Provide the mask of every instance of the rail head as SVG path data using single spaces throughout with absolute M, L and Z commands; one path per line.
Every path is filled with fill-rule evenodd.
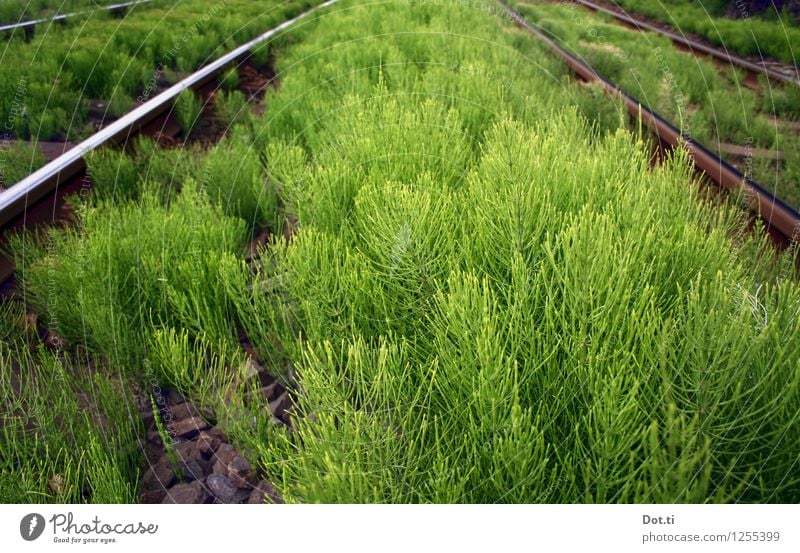
M 75 175 L 84 168 L 84 157 L 94 150 L 104 145 L 113 143 L 117 139 L 135 132 L 145 124 L 171 108 L 175 100 L 183 91 L 201 86 L 227 66 L 239 60 L 255 47 L 269 40 L 282 31 L 314 13 L 338 2 L 340 0 L 327 0 L 282 23 L 240 46 L 167 89 L 104 128 L 28 176 L 0 194 L 0 228 L 4 227 L 25 212 L 27 208 L 55 189 L 66 179 Z
M 109 11 L 110 12 L 127 8 L 142 4 L 152 3 L 157 0 L 131 0 L 133 1 L 119 3 L 103 6 L 97 6 L 89 10 L 84 10 L 62 14 L 58 14 L 52 17 L 42 18 L 20 22 L 9 24 L 0 25 L 0 32 L 7 31 L 12 31 L 19 28 L 28 29 L 32 28 L 41 23 L 56 22 L 62 22 L 69 18 L 81 15 L 92 13 L 97 10 Z

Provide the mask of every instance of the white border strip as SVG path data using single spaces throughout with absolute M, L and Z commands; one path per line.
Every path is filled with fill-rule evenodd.
M 800 505 L 594 505 L 0 505 L 0 538 L 9 550 L 32 553 L 55 551 L 130 553 L 173 551 L 275 551 L 345 553 L 509 552 L 564 551 L 631 553 L 717 552 L 724 553 L 763 551 L 771 553 L 797 552 L 800 548 L 800 534 L 797 530 Z M 37 518 L 33 536 L 30 519 Z

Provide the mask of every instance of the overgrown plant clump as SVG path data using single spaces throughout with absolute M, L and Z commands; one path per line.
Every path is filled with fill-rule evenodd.
M 72 13 L 80 11 L 90 11 L 97 8 L 119 3 L 118 0 L 4 0 L 0 6 L 0 24 L 10 24 L 46 17 L 51 17 L 59 14 Z
M 635 14 L 642 14 L 674 27 L 681 33 L 700 35 L 711 42 L 739 55 L 756 57 L 769 56 L 792 65 L 797 65 L 797 54 L 796 45 L 800 43 L 800 31 L 797 27 L 797 14 L 793 17 L 787 12 L 777 13 L 772 2 L 736 4 L 732 10 L 737 19 L 726 18 L 725 7 L 719 2 L 693 2 L 689 0 L 676 0 L 666 3 L 655 0 L 617 0 L 616 4 Z M 765 10 L 760 13 L 753 13 L 752 8 L 754 4 L 760 4 Z M 735 3 L 726 1 L 727 6 Z
M 140 422 L 132 397 L 131 388 L 125 379 L 102 374 L 91 361 L 70 356 L 64 357 L 41 348 L 32 352 L 19 341 L 4 342 L 0 360 L 0 434 L 3 446 L 0 450 L 0 495 L 4 503 L 127 503 L 136 502 L 141 450 L 138 438 Z
M 175 101 L 174 111 L 184 135 L 184 137 L 188 137 L 194 127 L 199 121 L 204 108 L 204 103 L 190 88 L 182 92 Z
M 30 42 L 26 42 L 24 31 L 17 28 L 3 44 L 3 51 L 0 55 L 0 116 L 5 132 L 11 132 L 16 139 L 79 141 L 96 131 L 89 120 L 89 109 L 92 100 L 107 106 L 107 115 L 118 116 L 132 108 L 134 100 L 147 101 L 164 87 L 266 30 L 312 6 L 311 0 L 255 2 L 248 0 L 193 0 L 189 2 L 155 2 L 138 6 L 122 19 L 114 18 L 103 10 L 69 19 L 66 27 L 54 24 L 41 24 Z M 0 19 L 21 11 L 20 3 L 4 1 L 0 11 Z M 29 14 L 56 5 L 50 1 L 26 2 Z M 61 6 L 78 5 L 77 1 L 57 4 Z M 230 75 L 225 84 L 231 84 L 236 80 Z M 91 2 L 84 0 L 85 7 L 93 7 Z
M 37 144 L 29 144 L 24 142 L 6 143 L 5 142 L 0 145 L 0 190 L 10 187 L 33 172 L 39 167 L 44 164 L 44 158 Z
M 800 86 L 761 80 L 758 92 L 744 86 L 744 74 L 731 68 L 721 71 L 711 62 L 679 50 L 666 38 L 653 33 L 644 33 L 626 28 L 607 15 L 593 13 L 576 4 L 544 2 L 509 2 L 511 6 L 531 22 L 543 28 L 567 49 L 577 54 L 603 76 L 681 128 L 684 133 L 721 155 L 747 175 L 793 206 L 800 206 L 800 181 L 795 176 L 800 169 L 796 152 L 800 150 L 800 134 L 787 123 L 800 116 Z M 731 155 L 730 146 L 738 146 L 745 155 Z
M 234 215 L 245 221 L 248 229 L 256 229 L 270 226 L 274 229 L 281 224 L 276 218 L 278 200 L 275 187 L 267 184 L 259 154 L 252 146 L 231 140 L 225 140 L 209 151 L 202 160 L 200 177 L 205 184 L 209 196 L 225 209 L 226 214 Z
M 507 22 L 466 4 L 388 2 L 366 6 L 346 1 L 318 22 L 298 27 L 279 60 L 280 90 L 269 92 L 263 117 L 231 128 L 229 141 L 198 163 L 200 174 L 166 199 L 163 179 L 142 181 L 142 192 L 121 203 L 102 202 L 82 213 L 80 229 L 42 241 L 21 269 L 25 291 L 61 333 L 138 375 L 143 369 L 192 396 L 206 395 L 226 431 L 250 454 L 287 502 L 791 502 L 800 500 L 798 410 L 800 393 L 800 287 L 791 279 L 793 258 L 771 253 L 764 233 L 742 231 L 743 215 L 731 207 L 714 209 L 694 192 L 689 162 L 683 154 L 654 169 L 644 142 L 624 129 L 620 108 L 570 80 L 566 69 L 539 44 Z M 290 431 L 271 416 L 267 398 L 255 392 L 237 344 L 241 327 L 264 365 L 294 390 Z M 259 218 L 290 223 L 292 239 L 276 234 L 255 260 L 244 260 L 247 226 Z M 269 178 L 265 182 L 251 152 L 260 153 Z
M 796 499 L 799 489 L 791 468 L 797 463 L 798 353 L 790 337 L 799 331 L 800 294 L 795 283 L 757 284 L 751 269 L 737 260 L 726 234 L 738 223 L 708 225 L 711 212 L 674 184 L 688 178 L 684 159 L 650 174 L 641 148 L 622 135 L 589 149 L 589 136 L 571 116 L 539 133 L 513 122 L 497 126 L 486 143 L 485 153 L 462 191 L 444 195 L 440 189 L 414 185 L 363 187 L 339 232 L 305 227 L 289 247 L 279 248 L 278 272 L 265 271 L 265 283 L 279 278 L 289 302 L 274 301 L 262 317 L 280 321 L 303 385 L 296 431 L 251 442 L 262 452 L 264 465 L 283 478 L 285 495 L 299 501 L 779 501 Z
M 271 140 L 266 164 L 277 168 L 287 205 L 297 214 L 301 228 L 291 243 L 275 242 L 266 252 L 249 301 L 239 303 L 240 318 L 251 323 L 263 353 L 290 357 L 299 375 L 295 431 L 237 429 L 289 501 L 321 502 L 664 502 L 795 501 L 800 499 L 799 461 L 800 351 L 792 338 L 800 329 L 800 290 L 794 280 L 770 277 L 730 243 L 733 235 L 743 253 L 765 249 L 765 239 L 739 232 L 740 215 L 731 209 L 714 210 L 691 193 L 688 161 L 681 155 L 662 168 L 650 169 L 644 147 L 627 133 L 599 134 L 568 108 L 517 109 L 513 89 L 485 90 L 477 111 L 470 93 L 441 94 L 441 90 L 472 91 L 475 77 L 458 59 L 511 76 L 517 59 L 501 42 L 516 33 L 474 10 L 423 5 L 407 12 L 394 5 L 348 10 L 291 51 L 283 63 L 291 68 L 264 121 Z M 529 75 L 537 89 L 527 101 L 539 107 L 559 89 L 552 81 Z M 359 48 L 345 54 L 350 29 L 380 37 L 379 48 Z M 300 96 L 305 100 L 301 114 L 283 108 Z M 791 275 L 791 259 L 776 260 L 778 270 Z M 398 30 L 414 30 L 413 49 Z M 468 39 L 453 36 L 468 27 Z
M 224 292 L 217 284 L 222 266 L 245 245 L 244 221 L 224 215 L 219 208 L 209 203 L 204 188 L 189 179 L 168 207 L 162 206 L 160 190 L 146 190 L 139 201 L 100 207 L 85 207 L 80 215 L 80 228 L 62 233 L 53 231 L 32 250 L 30 244 L 25 258 L 21 242 L 15 249 L 24 287 L 31 292 L 31 300 L 38 312 L 47 314 L 56 324 L 54 329 L 70 343 L 86 345 L 105 356 L 116 366 L 137 372 L 145 358 L 150 336 L 154 329 L 177 326 L 191 330 L 194 336 L 225 340 L 233 336 Z
M 216 111 L 225 126 L 229 127 L 245 116 L 248 112 L 248 100 L 242 91 L 235 90 L 223 90 L 218 93 L 216 97 Z
M 153 204 L 169 205 L 182 187 L 180 183 L 182 179 L 192 178 L 207 197 L 227 215 L 241 218 L 252 231 L 268 227 L 277 233 L 283 223 L 278 215 L 277 186 L 268 182 L 260 156 L 254 146 L 228 137 L 210 149 L 192 145 L 171 149 L 163 149 L 150 139 L 145 137 L 137 139 L 132 153 L 106 148 L 92 152 L 88 158 L 88 170 L 93 184 L 90 205 L 113 206 L 139 200 L 146 189 Z M 239 116 L 249 115 L 242 106 Z

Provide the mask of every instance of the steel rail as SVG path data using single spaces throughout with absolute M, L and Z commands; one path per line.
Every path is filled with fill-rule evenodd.
M 587 81 L 592 81 L 601 84 L 607 94 L 622 100 L 631 115 L 638 118 L 662 141 L 673 147 L 684 147 L 688 152 L 695 166 L 721 187 L 737 192 L 742 191 L 750 208 L 765 221 L 768 229 L 774 229 L 787 239 L 795 242 L 800 240 L 800 213 L 782 201 L 759 184 L 742 174 L 712 151 L 685 134 L 660 115 L 649 109 L 601 75 L 585 62 L 556 43 L 542 28 L 530 23 L 523 17 L 508 7 L 503 0 L 496 0 L 513 21 L 542 40 L 545 44 L 565 61 L 572 71 Z
M 700 52 L 731 64 L 739 66 L 752 72 L 760 73 L 774 79 L 800 86 L 800 69 L 794 68 L 794 76 L 788 75 L 758 64 L 724 50 L 707 46 L 677 33 L 669 31 L 606 7 L 587 0 L 569 0 L 596 11 L 602 12 L 634 27 L 658 33 L 683 46 L 693 51 Z
M 5 31 L 10 31 L 19 28 L 30 28 L 42 23 L 55 22 L 60 22 L 72 17 L 92 13 L 97 10 L 112 11 L 118 10 L 130 7 L 135 5 L 151 3 L 156 0 L 133 0 L 135 1 L 126 2 L 104 6 L 97 6 L 91 9 L 56 15 L 51 17 L 32 20 L 10 24 L 0 25 L 0 32 Z
M 0 227 L 4 227 L 28 210 L 33 204 L 58 188 L 60 184 L 80 173 L 85 167 L 84 157 L 92 151 L 104 145 L 113 143 L 121 138 L 127 138 L 157 117 L 172 108 L 174 101 L 182 91 L 202 86 L 223 69 L 245 57 L 250 50 L 273 37 L 277 34 L 319 10 L 334 4 L 339 0 L 328 0 L 286 21 L 240 46 L 194 73 L 130 112 L 25 178 L 0 194 Z

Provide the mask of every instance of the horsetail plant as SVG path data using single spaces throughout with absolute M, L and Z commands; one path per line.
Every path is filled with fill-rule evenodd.
M 146 186 L 139 201 L 87 208 L 78 231 L 53 236 L 23 270 L 25 288 L 60 331 L 135 373 L 146 358 L 160 379 L 210 401 L 226 431 L 255 462 L 287 502 L 792 502 L 800 500 L 800 343 L 800 285 L 784 271 L 797 260 L 768 250 L 761 230 L 742 232 L 742 212 L 733 204 L 714 205 L 695 192 L 690 161 L 682 150 L 654 168 L 642 136 L 624 130 L 613 103 L 599 123 L 586 118 L 598 97 L 568 79 L 563 67 L 512 25 L 464 4 L 389 2 L 366 6 L 347 0 L 344 8 L 300 29 L 277 59 L 282 88 L 271 93 L 264 115 L 230 131 L 238 143 L 221 145 L 205 162 L 212 179 L 188 179 L 170 202 Z M 263 365 L 292 389 L 291 428 L 276 419 L 241 359 L 238 330 L 243 330 Z M 245 260 L 248 233 L 257 222 L 288 221 L 286 235 L 276 233 Z

